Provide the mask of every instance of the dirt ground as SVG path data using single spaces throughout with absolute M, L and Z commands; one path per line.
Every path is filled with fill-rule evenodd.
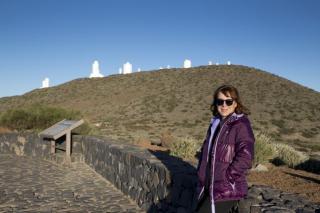
M 300 170 L 291 169 L 285 166 L 275 166 L 271 164 L 266 165 L 270 171 L 264 172 L 260 172 L 250 171 L 248 175 L 248 181 L 253 184 L 266 185 L 271 186 L 274 188 L 279 189 L 286 192 L 296 193 L 306 197 L 311 201 L 318 203 L 320 203 L 320 175 L 318 174 L 311 173 Z
M 0 134 L 3 133 L 7 133 L 12 132 L 12 131 L 6 128 L 2 127 L 0 127 Z

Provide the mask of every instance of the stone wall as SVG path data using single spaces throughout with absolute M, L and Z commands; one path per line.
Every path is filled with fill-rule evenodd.
M 128 196 L 147 212 L 172 212 L 184 213 L 191 212 L 194 201 L 195 188 L 197 180 L 195 166 L 160 151 L 150 151 L 134 146 L 106 139 L 86 136 L 73 136 L 73 154 L 81 153 L 83 157 L 84 162 Z M 251 186 L 249 189 L 249 197 L 239 204 L 243 212 L 320 212 L 320 206 L 312 203 L 294 194 L 285 193 L 263 186 Z M 9 134 L 0 134 L 0 153 L 6 153 L 51 159 L 50 154 L 50 142 L 41 140 L 37 135 L 31 134 L 23 134 L 11 133 Z
M 187 163 L 177 158 L 169 156 L 165 153 L 148 151 L 138 147 L 122 144 L 112 142 L 112 140 L 100 139 L 92 137 L 74 137 L 74 141 L 81 141 L 84 158 L 86 163 L 98 173 L 111 182 L 125 194 L 129 195 L 132 199 L 136 201 L 140 207 L 149 212 L 181 212 L 191 212 L 192 203 L 196 182 L 196 172 L 194 167 Z
M 49 158 L 48 152 L 49 154 L 50 152 L 50 144 L 48 141 L 47 143 L 41 140 L 40 139 L 36 134 L 25 134 L 11 133 L 8 133 L 4 134 L 0 134 L 0 153 L 4 154 L 15 154 L 19 156 L 25 156 L 23 155 L 34 157 L 45 158 Z
M 53 160 L 53 156 L 50 155 L 51 146 L 50 141 L 44 140 L 40 138 L 37 134 L 27 133 L 7 133 L 3 134 L 0 134 L 0 153 L 5 154 L 15 154 L 19 156 L 27 156 L 45 159 L 49 160 Z M 72 149 L 73 153 L 78 154 L 82 153 L 82 144 L 77 142 L 72 143 Z M 57 141 L 56 147 L 58 148 L 65 145 L 58 145 L 64 143 L 65 139 L 64 136 Z M 59 152 L 59 150 L 56 151 Z

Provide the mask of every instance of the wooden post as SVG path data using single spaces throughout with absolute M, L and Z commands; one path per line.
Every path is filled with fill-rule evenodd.
M 69 157 L 70 159 L 71 153 L 71 131 L 68 131 L 66 135 L 66 154 L 67 158 Z
M 52 139 L 51 142 L 51 154 L 55 154 L 55 140 Z

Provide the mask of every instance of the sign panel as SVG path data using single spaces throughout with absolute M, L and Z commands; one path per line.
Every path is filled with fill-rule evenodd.
M 53 139 L 55 140 L 71 131 L 79 126 L 85 122 L 82 120 L 77 121 L 75 120 L 67 120 L 65 119 L 61 121 L 48 128 L 40 133 L 38 135 L 44 138 Z

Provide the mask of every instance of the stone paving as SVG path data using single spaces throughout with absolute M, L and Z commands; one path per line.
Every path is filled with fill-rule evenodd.
M 4 155 L 0 154 L 0 212 L 111 212 L 144 212 L 131 200 L 119 191 L 115 187 L 93 171 L 86 165 L 82 163 L 74 163 L 68 167 L 61 166 L 48 161 L 25 157 L 20 157 L 12 155 Z

